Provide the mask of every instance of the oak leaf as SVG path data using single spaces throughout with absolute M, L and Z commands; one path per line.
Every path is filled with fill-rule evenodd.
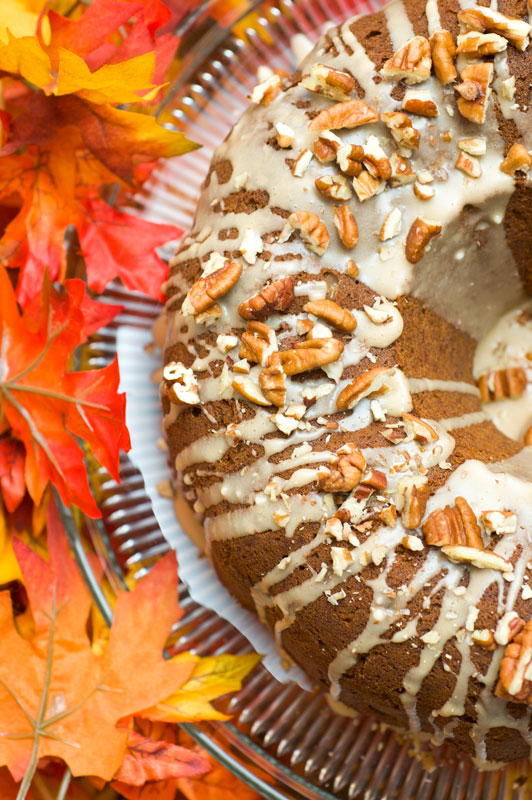
M 92 653 L 86 627 L 91 600 L 84 583 L 68 551 L 68 545 L 55 508 L 51 505 L 48 517 L 49 565 L 27 546 L 15 541 L 15 547 L 35 624 L 35 633 L 31 641 L 22 640 L 13 623 L 10 595 L 6 592 L 0 592 L 0 628 L 2 632 L 2 656 L 0 670 L 0 765 L 6 765 L 16 781 L 33 772 L 39 759 L 49 757 L 63 759 L 75 776 L 89 774 L 109 781 L 122 765 L 128 742 L 128 729 L 118 722 L 155 704 L 185 682 L 193 669 L 193 663 L 173 663 L 164 659 L 163 650 L 166 638 L 179 615 L 177 600 L 177 575 L 175 553 L 168 554 L 138 584 L 133 592 L 124 592 L 118 597 L 108 646 L 100 659 Z
M 29 303 L 23 314 L 19 312 L 10 280 L 4 269 L 0 268 L 0 417 L 0 422 L 5 419 L 11 428 L 13 437 L 23 443 L 25 450 L 24 474 L 26 486 L 34 502 L 38 504 L 49 481 L 56 486 L 64 502 L 76 504 L 89 515 L 98 516 L 99 512 L 88 485 L 83 452 L 74 437 L 79 437 L 88 443 L 97 459 L 114 477 L 118 478 L 119 451 L 129 449 L 129 437 L 125 424 L 125 396 L 118 393 L 119 374 L 116 360 L 104 369 L 69 372 L 69 358 L 85 336 L 85 321 L 82 304 L 86 302 L 84 282 L 69 279 L 60 293 L 48 281 L 40 295 Z

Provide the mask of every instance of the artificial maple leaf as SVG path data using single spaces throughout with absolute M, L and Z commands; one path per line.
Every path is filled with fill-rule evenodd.
M 208 657 L 196 657 L 194 670 L 185 684 L 176 692 L 153 708 L 143 712 L 142 717 L 155 721 L 186 722 L 210 719 L 226 720 L 228 716 L 220 712 L 211 705 L 210 701 L 229 693 L 237 691 L 241 688 L 243 680 L 262 658 L 253 653 L 240 656 L 226 654 Z M 176 661 L 191 658 L 189 653 L 175 657 Z
M 118 597 L 108 646 L 100 659 L 92 652 L 86 626 L 91 600 L 84 583 L 69 553 L 65 535 L 55 507 L 51 505 L 48 516 L 49 565 L 24 543 L 15 542 L 15 549 L 22 573 L 35 625 L 35 634 L 31 641 L 22 640 L 13 623 L 10 595 L 6 592 L 0 593 L 0 629 L 2 633 L 2 658 L 0 665 L 0 764 L 8 767 L 15 780 L 29 782 L 40 757 L 62 758 L 74 775 L 93 775 L 109 781 L 122 764 L 128 741 L 128 729 L 116 723 L 156 703 L 186 681 L 193 668 L 193 663 L 173 663 L 164 659 L 163 650 L 166 638 L 179 615 L 177 600 L 177 575 L 175 553 L 167 554 L 137 586 L 133 592 L 124 592 Z
M 0 488 L 6 508 L 10 512 L 14 511 L 23 499 L 25 492 L 24 469 L 24 447 L 20 442 L 8 435 L 0 437 Z
M 126 751 L 121 765 L 115 774 L 114 779 L 132 786 L 142 786 L 148 781 L 157 781 L 169 778 L 188 777 L 199 775 L 208 771 L 210 766 L 206 759 L 191 750 L 170 742 L 151 739 L 140 734 L 133 730 L 129 730 Z
M 45 284 L 42 294 L 29 303 L 23 315 L 19 312 L 11 283 L 4 269 L 0 268 L 0 338 L 2 357 L 0 376 L 0 419 L 6 419 L 12 430 L 12 436 L 22 442 L 25 448 L 25 483 L 34 502 L 38 504 L 49 481 L 56 486 L 64 502 L 73 503 L 92 516 L 99 516 L 99 512 L 89 488 L 82 450 L 75 440 L 76 435 L 88 442 L 96 458 L 118 479 L 119 449 L 129 450 L 129 438 L 125 424 L 125 396 L 118 393 L 119 372 L 116 360 L 105 369 L 68 372 L 68 362 L 73 351 L 83 339 L 85 323 L 83 312 L 85 286 L 81 280 L 68 280 L 61 294 L 49 283 Z

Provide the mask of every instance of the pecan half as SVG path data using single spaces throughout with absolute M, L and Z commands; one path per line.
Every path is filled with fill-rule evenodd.
M 279 353 L 270 354 L 268 366 L 259 373 L 259 384 L 263 394 L 269 403 L 281 408 L 285 404 L 286 392 L 286 377 L 281 364 Z
M 255 321 L 248 322 L 246 331 L 242 334 L 239 355 L 240 359 L 246 359 L 252 363 L 257 363 L 265 366 L 271 353 L 277 349 L 277 344 L 275 331 L 263 322 Z
M 315 131 L 334 130 L 345 128 L 353 128 L 362 125 L 378 121 L 378 115 L 375 110 L 362 100 L 355 98 L 344 102 L 338 103 L 323 110 L 309 123 L 308 128 Z
M 527 378 L 524 369 L 518 367 L 498 370 L 481 376 L 478 381 L 478 385 L 481 395 L 481 399 L 484 403 L 505 398 L 513 398 L 521 396 L 525 391 L 527 384 Z
M 358 226 L 349 206 L 348 204 L 334 207 L 334 216 L 333 221 L 339 237 L 342 243 L 346 248 L 351 249 L 357 245 L 358 241 Z
M 286 311 L 294 300 L 294 278 L 291 276 L 287 276 L 267 285 L 259 292 L 238 306 L 238 313 L 243 319 L 250 320 L 259 320 L 264 319 L 272 313 L 279 311 Z
M 420 89 L 406 91 L 402 101 L 402 107 L 404 110 L 417 115 L 429 117 L 435 117 L 439 115 L 438 107 L 432 98 L 428 90 Z
M 352 409 L 359 401 L 373 393 L 384 393 L 387 389 L 384 385 L 386 376 L 391 376 L 394 370 L 383 367 L 376 367 L 359 375 L 341 391 L 337 399 L 337 409 L 341 411 Z
M 401 520 L 405 528 L 410 529 L 414 529 L 419 526 L 424 515 L 429 494 L 429 488 L 427 476 L 418 475 L 403 478 L 399 480 L 397 487 L 395 500 L 397 511 L 401 512 Z
M 299 344 L 297 348 L 289 349 L 279 353 L 280 362 L 286 375 L 293 375 L 308 371 L 337 361 L 345 347 L 339 339 L 332 338 L 323 338 L 309 339 Z
M 315 156 L 321 163 L 329 163 L 335 160 L 337 152 L 342 146 L 342 140 L 331 131 L 323 131 L 319 137 L 313 142 L 312 149 Z
M 514 143 L 511 147 L 506 157 L 500 165 L 500 170 L 505 173 L 513 176 L 517 170 L 524 173 L 528 172 L 532 164 L 532 157 L 523 145 L 519 143 Z
M 424 36 L 415 36 L 407 42 L 395 53 L 391 59 L 387 60 L 381 69 L 381 75 L 388 79 L 403 80 L 410 85 L 425 81 L 430 77 L 432 64 L 430 43 Z
M 351 492 L 360 482 L 361 478 L 366 466 L 366 462 L 362 453 L 358 450 L 354 450 L 353 452 L 340 456 L 337 462 L 332 466 L 327 474 L 321 473 L 319 481 L 320 487 L 323 491 L 332 492 Z
M 187 368 L 180 362 L 172 361 L 165 365 L 163 372 L 163 378 L 166 383 L 166 395 L 170 401 L 175 404 L 194 405 L 199 403 L 199 388 L 194 374 L 191 368 Z
M 326 226 L 317 215 L 309 211 L 298 211 L 289 215 L 287 222 L 291 228 L 299 231 L 302 239 L 310 250 L 320 256 L 323 255 L 329 245 L 330 239 Z
M 300 85 L 310 91 L 318 93 L 338 101 L 343 101 L 348 100 L 355 87 L 355 82 L 352 76 L 347 73 L 322 64 L 317 63 L 310 66 L 310 74 L 303 77 L 300 83 Z
M 431 48 L 433 66 L 436 75 L 442 84 L 447 84 L 455 80 L 457 76 L 457 72 L 455 68 L 454 62 L 456 55 L 456 50 L 453 39 L 449 31 L 445 30 L 436 30 L 429 39 Z
M 497 33 L 506 38 L 519 50 L 524 51 L 528 45 L 531 27 L 529 23 L 521 19 L 504 14 L 489 7 L 475 6 L 458 12 L 458 21 L 467 29 L 483 32 Z
M 435 224 L 418 217 L 414 221 L 411 226 L 407 235 L 405 252 L 407 260 L 413 264 L 417 263 L 425 255 L 426 249 L 431 240 L 440 234 L 442 229 L 441 225 Z
M 488 101 L 491 91 L 490 85 L 493 75 L 493 64 L 489 62 L 479 62 L 467 66 L 461 71 L 460 75 L 462 82 L 455 87 L 460 96 L 457 101 L 458 108 L 462 116 L 474 123 L 481 124 L 485 121 Z
M 524 627 L 506 647 L 499 671 L 499 679 L 495 691 L 496 695 L 506 700 L 528 704 L 532 704 L 532 679 L 529 677 L 532 663 L 532 620 L 526 623 Z
M 352 197 L 352 193 L 346 178 L 342 175 L 325 175 L 315 179 L 315 185 L 317 190 L 328 199 L 339 201 L 344 200 L 348 200 Z
M 194 283 L 184 301 L 181 309 L 183 314 L 194 314 L 205 311 L 215 303 L 218 298 L 223 296 L 233 287 L 240 277 L 242 270 L 242 264 L 238 261 L 230 262 L 226 261 L 224 266 L 217 270 L 201 278 Z
M 306 312 L 311 313 L 326 320 L 330 324 L 337 329 L 346 332 L 351 332 L 355 330 L 357 323 L 356 317 L 347 309 L 343 308 L 334 301 L 327 299 L 319 299 L 307 302 L 303 308 Z
M 453 562 L 470 564 L 480 569 L 491 569 L 505 573 L 509 573 L 513 571 L 512 564 L 504 558 L 496 553 L 491 551 L 474 548 L 462 545 L 446 545 L 442 547 L 442 552 Z
M 381 119 L 385 124 L 389 130 L 394 140 L 399 144 L 410 149 L 418 149 L 420 141 L 420 134 L 418 130 L 413 127 L 411 119 L 403 112 L 398 111 L 394 112 L 381 113 Z
M 456 497 L 454 506 L 447 505 L 442 509 L 436 509 L 430 513 L 425 522 L 422 529 L 428 544 L 440 547 L 448 545 L 464 545 L 470 548 L 483 549 L 483 543 L 479 526 L 475 514 L 467 502 L 463 497 Z

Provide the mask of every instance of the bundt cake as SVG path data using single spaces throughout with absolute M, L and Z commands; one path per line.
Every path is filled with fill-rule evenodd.
M 525 176 L 532 162 L 530 25 L 525 0 L 474 5 L 468 0 L 394 0 L 376 14 L 352 18 L 325 34 L 294 75 L 271 73 L 252 91 L 249 108 L 216 152 L 199 202 L 195 226 L 174 258 L 166 287 L 168 324 L 162 392 L 165 429 L 176 482 L 204 526 L 207 552 L 225 586 L 274 631 L 279 649 L 346 706 L 437 742 L 450 741 L 485 766 L 531 757 L 532 730 L 532 450 L 496 429 L 482 403 L 523 393 L 527 382 L 526 360 L 486 367 L 486 352 L 474 365 L 475 347 L 505 313 L 524 329 L 532 317 L 528 311 L 512 312 L 532 289 L 532 203 Z

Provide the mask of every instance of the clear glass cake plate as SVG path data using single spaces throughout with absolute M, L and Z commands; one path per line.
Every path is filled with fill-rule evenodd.
M 295 683 L 280 683 L 260 664 L 239 693 L 220 707 L 232 715 L 230 723 L 210 722 L 184 726 L 189 734 L 234 773 L 268 799 L 319 798 L 359 800 L 526 800 L 531 790 L 522 785 L 516 769 L 480 774 L 469 760 L 444 747 L 433 752 L 438 765 L 429 772 L 410 752 L 411 747 L 380 727 L 372 717 L 353 720 L 333 713 L 323 693 L 302 691 Z M 167 164 L 156 172 L 144 195 L 137 200 L 151 220 L 179 225 L 186 231 L 191 227 L 197 198 L 213 152 L 245 108 L 260 65 L 291 70 L 296 66 L 292 46 L 298 33 L 315 41 L 327 25 L 377 8 L 378 0 L 289 0 L 278 2 L 243 2 L 221 0 L 203 3 L 178 26 L 182 36 L 177 73 L 159 115 L 162 124 L 175 126 L 204 147 Z M 71 544 L 93 595 L 103 612 L 108 615 L 110 609 L 93 575 L 83 547 L 87 537 L 105 562 L 110 583 L 117 591 L 124 586 L 124 574 L 133 569 L 139 576 L 169 549 L 156 520 L 140 473 L 126 456 L 121 457 L 121 484 L 117 484 L 103 471 L 94 467 L 91 477 L 103 517 L 101 522 L 69 520 Z M 184 582 L 180 584 L 180 600 L 184 613 L 174 636 L 174 649 L 206 654 L 251 652 L 250 643 L 231 624 L 193 601 Z M 118 327 L 127 325 L 149 329 L 160 312 L 160 305 L 114 285 L 107 291 L 108 300 L 123 304 L 124 310 L 113 324 L 91 340 L 82 354 L 88 367 L 108 364 L 116 352 Z

